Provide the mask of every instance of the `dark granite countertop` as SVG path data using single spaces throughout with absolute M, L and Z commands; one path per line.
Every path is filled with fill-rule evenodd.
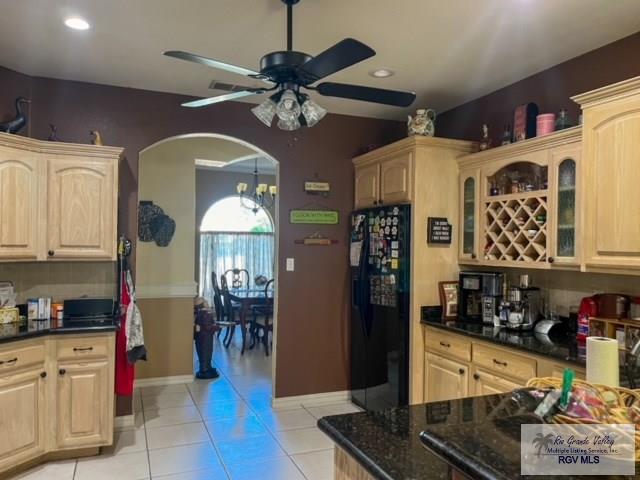
M 504 346 L 514 348 L 545 357 L 549 357 L 566 362 L 573 363 L 581 367 L 585 367 L 586 361 L 586 348 L 584 344 L 579 344 L 574 336 L 549 336 L 537 334 L 532 331 L 526 332 L 509 331 L 505 328 L 495 327 L 478 323 L 474 323 L 455 321 L 427 320 L 423 319 L 421 324 Z
M 354 458 L 376 479 L 389 480 L 450 479 L 450 466 L 474 479 L 491 480 L 503 480 L 521 478 L 520 473 L 520 425 L 540 421 L 530 413 L 537 403 L 526 393 L 521 391 L 515 395 L 511 393 L 469 398 L 396 408 L 378 412 L 365 412 L 321 418 L 318 422 L 319 427 L 350 455 Z M 536 476 L 528 478 L 539 480 L 551 477 Z M 601 478 L 626 478 L 610 476 Z M 568 480 L 573 477 L 562 476 Z
M 117 330 L 112 320 L 106 320 L 101 322 L 91 321 L 75 321 L 72 323 L 65 323 L 64 321 L 50 320 L 28 320 L 22 323 L 0 324 L 0 343 L 4 343 L 22 340 L 40 336 L 49 335 L 78 334 L 85 333 L 100 333 L 113 331 Z

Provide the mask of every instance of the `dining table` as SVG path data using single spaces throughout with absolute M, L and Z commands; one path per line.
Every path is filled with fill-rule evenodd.
M 273 298 L 266 296 L 264 288 L 245 288 L 229 288 L 229 296 L 231 301 L 239 305 L 239 321 L 241 329 L 242 341 L 242 346 L 241 353 L 243 354 L 245 350 L 247 327 L 247 316 L 250 309 L 254 306 L 273 305 Z

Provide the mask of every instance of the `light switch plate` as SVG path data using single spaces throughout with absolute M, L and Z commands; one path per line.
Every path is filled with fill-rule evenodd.
M 286 258 L 286 271 L 294 271 L 295 269 L 295 263 L 294 258 Z

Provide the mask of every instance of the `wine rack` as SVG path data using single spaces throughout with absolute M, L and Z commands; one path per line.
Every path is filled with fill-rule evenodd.
M 485 198 L 483 214 L 485 222 L 484 232 L 485 240 L 485 248 L 484 257 L 486 261 L 507 262 L 546 263 L 548 259 L 548 234 L 547 229 L 548 207 L 548 198 L 546 189 L 533 192 L 527 192 L 489 197 Z

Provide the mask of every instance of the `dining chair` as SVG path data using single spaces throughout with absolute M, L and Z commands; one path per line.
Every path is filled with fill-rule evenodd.
M 220 287 L 218 282 L 218 278 L 215 272 L 211 272 L 211 279 L 213 294 L 213 306 L 215 310 L 216 314 L 217 323 L 221 323 L 224 319 L 224 309 L 222 301 L 222 297 Z M 222 330 L 221 329 L 216 333 L 219 339 Z
M 265 349 L 265 355 L 269 357 L 269 332 L 273 338 L 273 323 L 272 325 L 273 312 L 274 280 L 272 279 L 266 283 L 264 290 L 264 295 L 267 301 L 263 304 L 252 306 L 252 320 L 250 326 L 251 342 L 249 348 L 252 349 L 260 337 Z
M 250 276 L 248 270 L 236 268 L 232 268 L 225 271 L 223 276 L 227 279 L 227 284 L 233 289 L 250 288 Z
M 224 314 L 224 323 L 228 326 L 223 341 L 223 345 L 228 348 L 233 338 L 236 326 L 240 324 L 240 316 L 235 314 L 239 313 L 239 306 L 232 301 L 225 274 L 220 278 L 221 282 L 221 290 L 222 310 Z

